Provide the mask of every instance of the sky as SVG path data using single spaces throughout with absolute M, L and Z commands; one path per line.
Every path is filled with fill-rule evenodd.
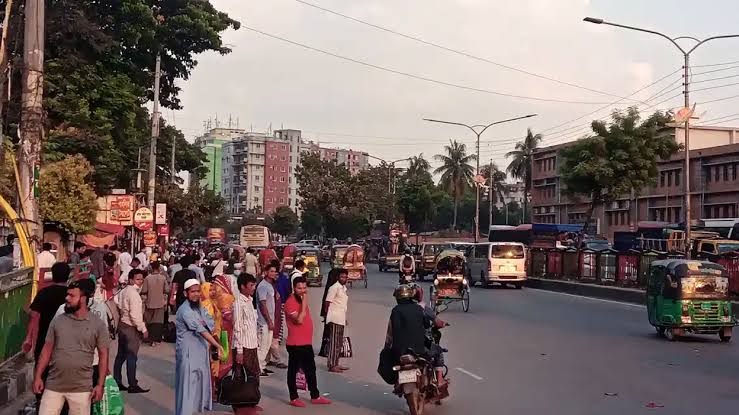
M 612 110 L 638 104 L 645 112 L 682 106 L 682 54 L 666 40 L 650 34 L 582 22 L 584 16 L 599 17 L 612 22 L 657 30 L 673 36 L 706 37 L 734 32 L 739 3 L 734 0 L 689 1 L 672 0 L 210 0 L 215 6 L 243 24 L 239 30 L 223 32 L 224 41 L 234 52 L 224 56 L 213 53 L 201 54 L 190 80 L 180 82 L 183 111 L 164 111 L 164 117 L 183 131 L 190 141 L 203 132 L 205 120 L 227 128 L 229 115 L 233 126 L 260 131 L 282 128 L 302 129 L 304 136 L 323 145 L 364 151 L 389 161 L 420 154 L 430 160 L 451 138 L 465 143 L 471 153 L 475 151 L 475 135 L 464 127 L 426 122 L 423 117 L 472 124 L 485 124 L 529 114 L 538 116 L 490 127 L 481 138 L 480 163 L 494 162 L 503 169 L 509 164 L 505 156 L 529 128 L 544 135 L 543 147 L 576 139 L 587 133 L 590 121 L 607 117 Z M 698 103 L 696 113 L 704 122 L 720 117 L 721 126 L 739 125 L 739 98 L 706 103 L 711 100 L 739 95 L 739 38 L 707 42 L 692 54 L 691 103 Z M 465 56 L 374 28 L 307 5 L 302 1 L 473 56 Z M 269 37 L 270 35 L 375 66 L 370 67 Z M 501 65 L 533 73 L 540 77 L 505 68 Z M 681 41 L 682 45 L 691 46 L 691 40 Z

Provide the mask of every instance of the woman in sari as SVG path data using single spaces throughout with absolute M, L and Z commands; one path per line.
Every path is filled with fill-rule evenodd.
M 213 301 L 220 314 L 219 330 L 219 336 L 221 331 L 226 331 L 228 339 L 228 347 L 230 348 L 232 344 L 233 326 L 233 304 L 235 300 L 234 291 L 235 281 L 232 285 L 233 276 L 227 275 L 216 275 L 212 284 Z M 220 379 L 229 373 L 232 366 L 232 357 L 230 353 L 226 362 L 218 362 L 218 366 L 214 368 L 213 375 L 214 379 Z
M 212 334 L 215 339 L 219 341 L 222 328 L 222 314 L 214 302 L 215 294 L 215 290 L 212 283 L 204 282 L 201 286 L 201 305 L 208 313 L 214 321 L 214 328 Z M 215 381 L 218 373 L 220 361 L 219 360 L 211 361 L 211 365 L 212 381 L 215 387 Z
M 321 302 L 321 312 L 320 314 L 324 323 L 321 346 L 319 352 L 319 356 L 324 357 L 328 357 L 328 348 L 330 340 L 330 331 L 327 326 L 326 320 L 328 309 L 325 305 L 328 289 L 338 281 L 338 278 L 341 268 L 333 268 L 328 274 Z

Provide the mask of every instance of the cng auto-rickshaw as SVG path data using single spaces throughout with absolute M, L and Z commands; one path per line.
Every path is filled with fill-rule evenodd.
M 304 262 L 309 272 L 306 275 L 307 285 L 313 285 L 322 286 L 322 276 L 320 270 L 320 259 L 319 261 L 320 251 L 317 247 L 307 246 L 301 248 L 299 256 Z
M 447 309 L 449 304 L 453 302 L 461 301 L 464 312 L 468 312 L 470 303 L 470 295 L 469 282 L 465 276 L 466 264 L 466 260 L 463 253 L 454 249 L 448 249 L 441 252 L 437 257 L 437 262 L 435 271 L 434 282 L 430 289 L 430 302 L 437 314 Z
M 724 267 L 718 264 L 706 261 L 676 259 L 655 261 L 651 263 L 648 277 L 647 294 L 647 307 L 649 322 L 662 335 L 672 342 L 676 337 L 689 333 L 704 334 L 717 334 L 724 343 L 730 341 L 736 321 L 732 314 L 731 305 L 728 292 L 728 275 Z
M 353 282 L 364 281 L 364 287 L 367 288 L 368 284 L 367 273 L 364 262 L 364 251 L 362 247 L 358 245 L 351 245 L 346 250 L 344 255 L 343 266 L 348 272 L 348 279 L 351 287 L 353 287 Z
M 334 245 L 332 248 L 331 260 L 331 264 L 332 268 L 342 268 L 343 266 L 345 253 L 349 245 Z

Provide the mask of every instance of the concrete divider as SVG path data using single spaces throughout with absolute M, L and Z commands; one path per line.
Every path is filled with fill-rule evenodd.
M 526 287 L 531 288 L 565 293 L 587 297 L 603 299 L 641 305 L 646 305 L 646 292 L 640 289 L 609 286 L 591 284 L 568 281 L 547 279 L 529 277 L 526 283 Z M 733 302 L 732 310 L 735 317 L 739 320 L 739 302 Z

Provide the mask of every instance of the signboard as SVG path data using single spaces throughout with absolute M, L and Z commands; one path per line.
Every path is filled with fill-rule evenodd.
M 155 206 L 155 224 L 158 225 L 165 225 L 167 222 L 166 218 L 167 216 L 167 204 L 165 203 L 157 203 Z
M 106 202 L 108 214 L 107 215 L 108 223 L 115 224 L 119 224 L 124 226 L 128 226 L 132 225 L 135 200 L 134 196 L 126 195 L 113 195 L 106 197 Z
M 142 231 L 146 231 L 151 230 L 153 226 L 154 216 L 152 212 L 148 207 L 142 207 L 135 211 L 134 218 L 134 226 L 138 229 Z
M 151 246 L 155 246 L 157 241 L 157 233 L 152 230 L 148 230 L 143 233 L 143 240 L 144 246 L 151 247 Z
M 161 225 L 157 227 L 157 232 L 159 236 L 169 236 L 169 231 L 170 233 L 169 226 L 167 225 Z

